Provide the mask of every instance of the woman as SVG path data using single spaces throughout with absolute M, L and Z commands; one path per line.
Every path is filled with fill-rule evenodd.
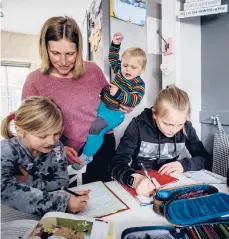
M 59 106 L 64 114 L 65 127 L 62 140 L 65 146 L 65 150 L 69 163 L 80 163 L 78 157 L 85 142 L 91 125 L 96 118 L 97 112 L 97 108 L 100 102 L 99 95 L 101 91 L 108 83 L 102 71 L 95 63 L 83 61 L 82 53 L 83 49 L 82 40 L 82 36 L 79 27 L 73 19 L 68 17 L 52 17 L 46 21 L 42 28 L 39 43 L 39 47 L 42 64 L 41 68 L 31 73 L 27 78 L 23 88 L 22 99 L 34 95 L 50 96 Z M 105 135 L 103 146 L 96 154 L 92 163 L 88 166 L 87 171 L 83 178 L 84 183 L 99 180 L 106 181 L 110 180 L 110 176 L 108 172 L 108 166 L 115 150 L 115 139 L 113 133 Z M 123 106 L 123 112 L 131 110 Z

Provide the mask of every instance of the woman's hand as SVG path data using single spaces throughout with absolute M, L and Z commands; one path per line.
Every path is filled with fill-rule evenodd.
M 72 147 L 64 146 L 64 150 L 66 154 L 67 158 L 69 164 L 73 164 L 76 163 L 81 165 L 83 162 L 79 160 L 78 156 L 78 152 L 73 149 Z
M 112 84 L 110 84 L 110 89 L 109 87 L 110 93 L 110 95 L 113 96 L 117 93 L 118 89 L 118 87 L 116 85 Z
M 171 175 L 171 174 L 175 175 L 183 173 L 184 170 L 182 165 L 179 161 L 175 161 L 175 162 L 168 163 L 163 165 L 158 171 L 161 175 L 162 174 Z
M 83 196 L 77 196 L 71 195 L 68 202 L 67 211 L 72 213 L 76 213 L 81 211 L 87 206 L 87 202 L 89 198 L 88 194 L 90 191 L 91 190 L 86 190 L 88 191 L 84 191 L 78 192 L 76 193 Z
M 138 195 L 146 196 L 150 196 L 151 195 L 157 190 L 160 188 L 160 184 L 158 183 L 156 179 L 152 178 L 153 183 L 154 181 L 154 186 L 152 183 L 148 178 L 142 175 L 139 174 L 134 176 L 135 177 L 134 184 L 133 186 L 136 191 Z
M 124 106 L 126 105 L 120 105 L 121 108 L 120 111 L 126 114 L 127 113 L 131 113 L 129 112 L 133 111 L 134 107 Z
M 28 179 L 29 174 L 28 173 L 22 166 L 18 166 L 18 169 L 22 175 L 20 175 L 16 176 L 16 181 L 20 183 L 23 183 L 27 181 Z

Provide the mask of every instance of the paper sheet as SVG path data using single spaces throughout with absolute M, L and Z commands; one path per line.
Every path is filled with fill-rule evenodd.
M 148 205 L 153 203 L 153 196 L 149 197 L 138 195 L 136 196 L 140 202 L 140 205 Z
M 202 170 L 198 171 L 193 171 L 184 173 L 184 174 L 187 178 L 191 178 L 191 179 L 201 183 L 212 184 L 225 184 L 226 182 L 226 178 L 221 176 L 205 170 Z
M 40 220 L 41 217 L 34 215 L 22 212 L 9 207 L 2 204 L 1 205 L 1 223 L 6 222 L 17 220 L 27 219 L 32 220 Z
M 13 221 L 4 223 L 1 224 L 1 238 L 6 239 L 27 239 L 29 235 L 37 224 L 38 224 L 38 221 L 30 220 L 15 220 L 17 221 Z
M 93 182 L 95 183 L 91 183 L 71 188 L 72 191 L 77 191 L 90 189 L 88 205 L 87 206 L 83 211 L 77 214 L 78 215 L 83 215 L 93 217 L 99 217 L 110 214 L 114 213 L 121 210 L 127 209 L 127 206 L 120 201 L 116 196 L 112 194 L 108 188 L 101 182 Z

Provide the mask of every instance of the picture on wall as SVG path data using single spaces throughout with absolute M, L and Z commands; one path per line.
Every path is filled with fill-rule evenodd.
M 146 14 L 147 4 L 147 0 L 110 0 L 110 16 L 128 22 L 141 26 L 144 26 L 146 21 Z
M 102 16 L 102 1 L 100 0 L 94 0 L 91 5 L 90 10 L 88 14 L 88 30 L 89 38 L 88 40 L 90 44 L 90 48 L 91 52 L 96 52 L 98 48 L 99 43 L 101 42 L 102 34 L 102 26 L 101 22 Z

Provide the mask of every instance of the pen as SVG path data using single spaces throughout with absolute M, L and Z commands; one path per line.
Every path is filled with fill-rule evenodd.
M 63 186 L 62 185 L 61 190 L 63 190 L 77 197 L 80 196 L 82 196 L 68 189 Z
M 152 179 L 149 175 L 148 172 L 142 162 L 141 164 L 142 168 L 146 176 L 155 187 L 156 190 L 156 185 L 154 183 Z

